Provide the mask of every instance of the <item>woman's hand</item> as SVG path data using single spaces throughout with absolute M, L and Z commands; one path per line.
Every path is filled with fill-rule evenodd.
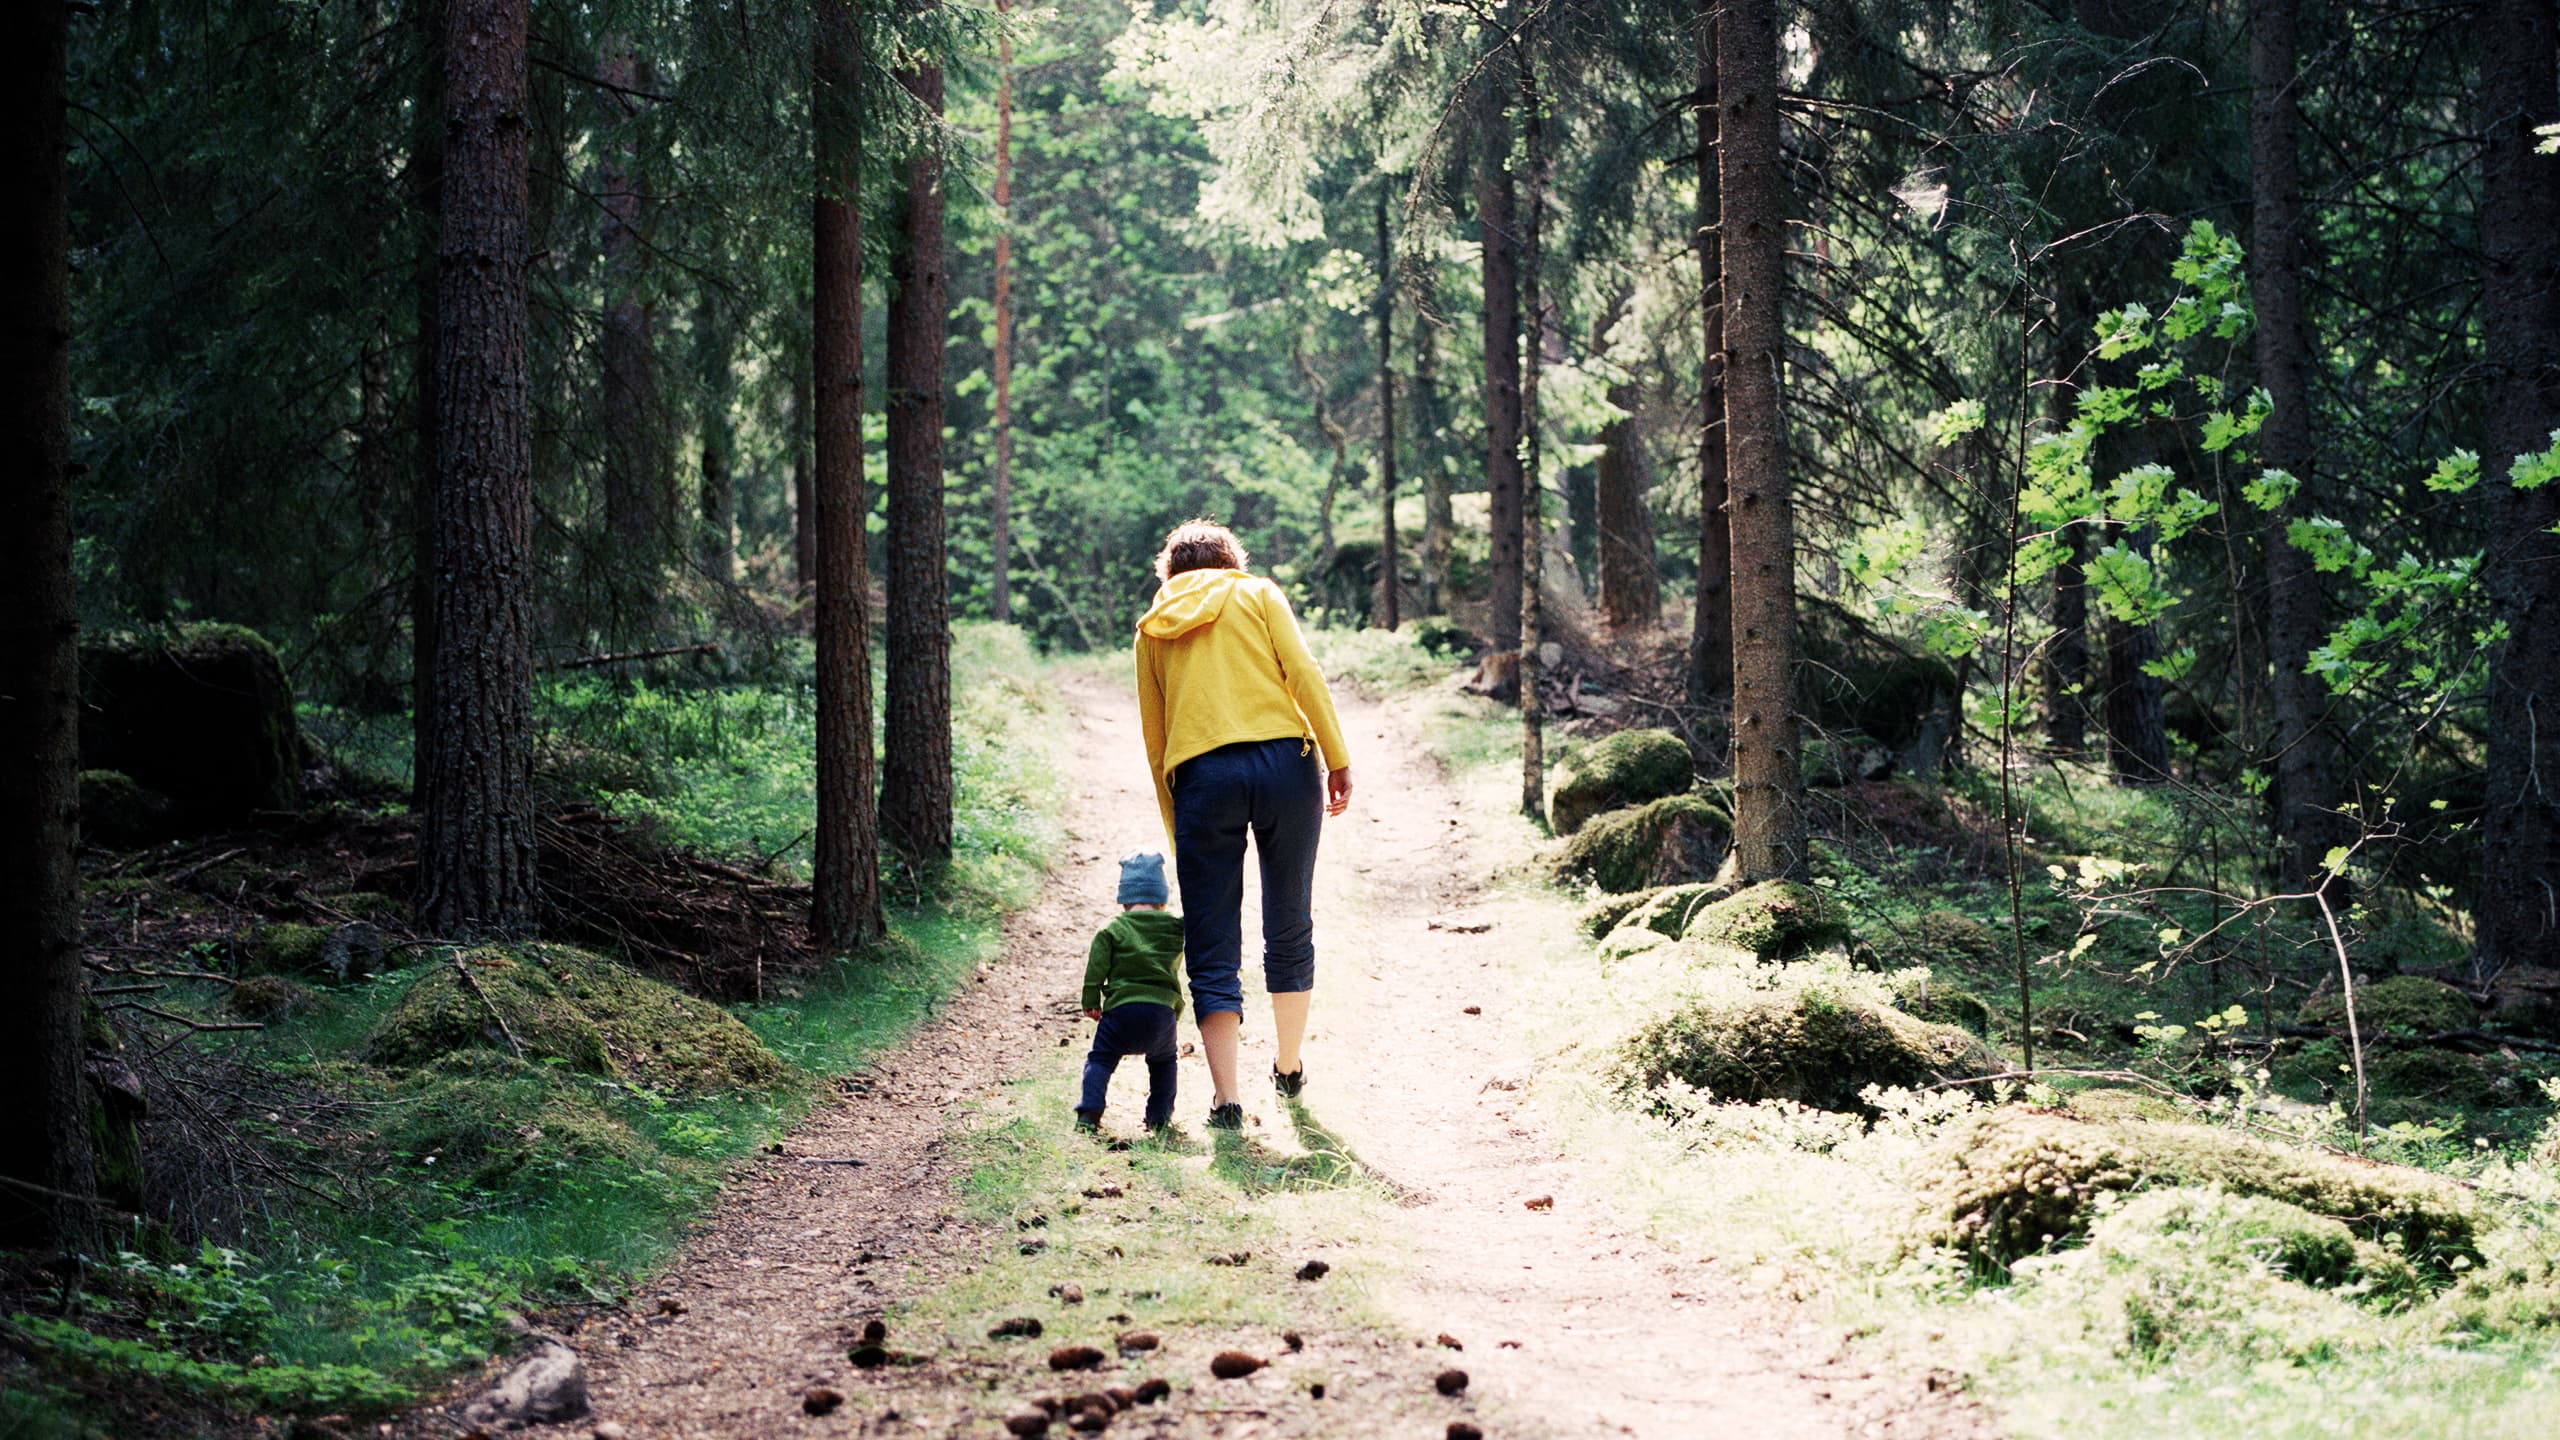
M 1325 810 L 1328 816 L 1339 816 L 1346 812 L 1352 793 L 1352 779 L 1350 770 L 1347 766 L 1329 771 L 1326 778 L 1327 797 Z

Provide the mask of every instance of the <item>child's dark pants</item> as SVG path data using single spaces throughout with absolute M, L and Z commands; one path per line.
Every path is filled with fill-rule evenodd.
M 1170 1123 L 1176 1096 L 1177 1070 L 1175 1013 L 1168 1005 L 1130 1001 L 1103 1012 L 1085 1064 L 1079 1111 L 1097 1118 L 1104 1109 L 1107 1087 L 1121 1057 L 1129 1055 L 1144 1056 L 1150 1084 L 1144 1123 L 1153 1128 Z

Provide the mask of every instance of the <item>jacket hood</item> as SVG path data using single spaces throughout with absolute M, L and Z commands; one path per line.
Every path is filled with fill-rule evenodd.
M 1223 613 L 1237 588 L 1252 578 L 1245 572 L 1231 569 L 1186 571 L 1164 583 L 1139 623 L 1140 632 L 1161 639 L 1176 639 L 1200 627 L 1214 623 Z

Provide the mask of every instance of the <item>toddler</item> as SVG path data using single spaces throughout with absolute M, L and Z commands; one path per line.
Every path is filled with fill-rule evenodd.
M 1080 1002 L 1086 1016 L 1099 1022 L 1086 1062 L 1076 1118 L 1078 1129 L 1097 1130 L 1111 1077 L 1123 1055 L 1141 1055 L 1146 1060 L 1150 1082 L 1144 1123 L 1155 1129 L 1170 1123 L 1176 1092 L 1175 1015 L 1181 1000 L 1179 969 L 1184 943 L 1183 921 L 1167 909 L 1168 892 L 1163 854 L 1141 850 L 1122 859 L 1117 899 L 1123 912 L 1102 929 L 1091 944 Z

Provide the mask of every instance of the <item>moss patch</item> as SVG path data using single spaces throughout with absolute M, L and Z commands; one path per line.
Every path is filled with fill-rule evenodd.
M 116 847 L 146 845 L 169 834 L 175 806 L 168 797 L 143 786 L 121 770 L 97 769 L 82 771 L 78 779 L 79 821 L 83 842 Z
M 1701 1000 L 1638 1031 L 1621 1046 L 1621 1084 L 1639 1093 L 1674 1079 L 1726 1101 L 1790 1100 L 1827 1111 L 1864 1111 L 1862 1093 L 1868 1086 L 1913 1087 L 1995 1073 L 2005 1067 L 1999 1057 L 1974 1036 L 1954 1026 L 1932 1024 L 1864 998 L 1821 985 Z
M 1602 813 L 1679 794 L 1689 789 L 1694 781 L 1693 760 L 1685 744 L 1668 729 L 1640 729 L 1617 732 L 1565 758 L 1550 781 L 1549 822 L 1558 835 L 1574 834 L 1593 817 Z
M 1626 892 L 1652 887 L 1696 883 L 1710 879 L 1721 860 L 1729 831 L 1729 817 L 1709 800 L 1695 795 L 1676 795 L 1634 808 L 1612 811 L 1586 824 L 1570 841 L 1554 866 L 1559 879 L 1593 884 L 1608 892 Z
M 2214 1185 L 2238 1194 L 2271 1197 L 2338 1220 L 2360 1237 L 2389 1245 L 2429 1267 L 2477 1259 L 2478 1211 L 2461 1187 L 2426 1172 L 2356 1160 L 2221 1128 L 2185 1123 L 2085 1119 L 2059 1111 L 1998 1111 L 1956 1136 L 1941 1152 L 1923 1187 L 1924 1235 L 1979 1262 L 2002 1266 L 2085 1232 L 2107 1196 L 2167 1185 Z
M 458 957 L 471 983 L 449 957 L 427 966 L 367 1039 L 364 1055 L 374 1063 L 415 1065 L 474 1048 L 508 1051 L 510 1035 L 528 1060 L 558 1060 L 580 1073 L 609 1074 L 669 1089 L 769 1085 L 783 1078 L 785 1067 L 747 1028 L 717 1005 L 690 996 L 588 952 L 556 944 L 465 949 Z
M 2356 1022 L 2361 1035 L 2369 1040 L 2382 1035 L 2423 1035 L 2473 1028 L 2478 1024 L 2478 1009 L 2461 991 L 2439 981 L 2413 976 L 2395 976 L 2360 986 L 2356 992 Z M 2344 995 L 2332 990 L 2306 1000 L 2297 1017 L 2301 1024 L 2346 1030 L 2347 1018 Z
M 1615 929 L 1642 928 L 1670 938 L 1682 937 L 1694 916 L 1701 910 L 1733 893 L 1731 884 L 1698 883 L 1663 887 L 1650 891 L 1644 901 L 1626 913 Z
M 317 926 L 287 922 L 261 924 L 242 934 L 234 943 L 238 967 L 244 975 L 304 975 L 320 971 L 328 943 L 329 931 Z
M 434 1058 L 416 1069 L 349 1073 L 353 1089 L 381 1094 L 396 1103 L 385 1106 L 375 1140 L 399 1158 L 495 1190 L 528 1170 L 607 1162 L 645 1170 L 656 1160 L 650 1145 L 592 1093 L 593 1087 L 497 1051 L 463 1050 Z
M 1981 922 L 1956 911 L 1941 909 L 1927 912 L 1912 921 L 1873 935 L 1867 943 L 1876 964 L 1886 968 L 1920 965 L 1975 972 L 2003 963 L 2010 953 L 2004 940 Z
M 1747 951 L 1763 959 L 1793 957 L 1846 939 L 1847 931 L 1827 897 L 1818 889 L 1785 881 L 1769 881 L 1750 887 L 1696 911 L 1683 932 L 1686 939 Z

